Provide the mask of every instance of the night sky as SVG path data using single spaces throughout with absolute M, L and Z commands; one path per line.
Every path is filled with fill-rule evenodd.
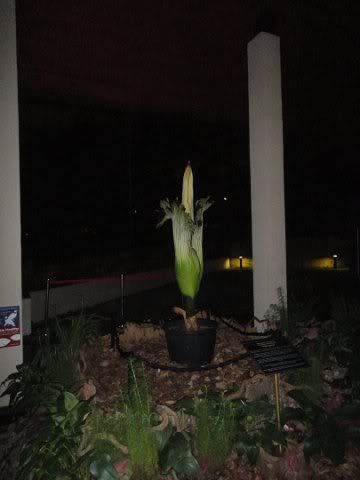
M 287 230 L 289 236 L 314 236 L 328 234 L 351 234 L 355 224 L 360 224 L 359 166 L 360 58 L 359 1 L 251 1 L 161 2 L 92 0 L 62 1 L 19 0 L 17 4 L 18 58 L 23 243 L 26 256 L 45 248 L 50 243 L 58 255 L 68 252 L 76 253 L 86 245 L 108 248 L 162 241 L 168 233 L 155 231 L 159 199 L 180 195 L 183 167 L 189 159 L 194 166 L 196 196 L 211 194 L 217 201 L 208 216 L 208 228 L 213 239 L 249 240 L 251 231 L 248 139 L 247 68 L 246 45 L 259 30 L 277 33 L 281 39 L 286 193 Z

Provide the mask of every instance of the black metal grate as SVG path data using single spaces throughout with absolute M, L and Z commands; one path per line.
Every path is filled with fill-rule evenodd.
M 309 365 L 306 361 L 294 346 L 290 344 L 286 338 L 277 334 L 270 338 L 247 341 L 244 344 L 248 351 L 255 361 L 258 367 L 266 374 L 271 374 L 293 369 L 306 367 Z

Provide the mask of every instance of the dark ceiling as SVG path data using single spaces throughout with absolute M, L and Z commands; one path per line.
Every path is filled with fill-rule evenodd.
M 243 125 L 247 125 L 247 66 L 246 49 L 248 41 L 261 29 L 275 32 L 281 37 L 284 122 L 285 131 L 298 135 L 326 135 L 340 143 L 345 142 L 357 136 L 359 103 L 360 67 L 359 59 L 360 43 L 359 25 L 360 15 L 360 2 L 341 0 L 311 1 L 283 1 L 225 0 L 188 1 L 94 0 L 59 1 L 39 0 L 17 0 L 18 66 L 20 101 L 80 104 L 136 111 L 191 115 Z
M 360 71 L 360 2 L 356 0 L 205 0 L 144 1 L 140 0 L 17 0 L 18 68 L 20 111 L 20 151 L 22 178 L 22 223 L 35 254 L 27 253 L 27 242 L 23 241 L 24 258 L 34 258 L 44 251 L 53 252 L 54 238 L 62 255 L 65 248 L 83 250 L 84 236 L 76 244 L 74 233 L 97 231 L 94 242 L 103 248 L 105 240 L 124 238 L 141 242 L 152 235 L 158 242 L 159 232 L 154 229 L 159 199 L 174 195 L 175 186 L 180 185 L 184 162 L 191 159 L 204 195 L 210 193 L 216 201 L 209 214 L 209 224 L 222 236 L 225 229 L 229 238 L 249 238 L 251 220 L 248 147 L 247 43 L 261 30 L 278 34 L 281 39 L 287 228 L 290 235 L 343 232 L 360 221 L 358 186 L 360 175 L 359 153 Z M 231 198 L 224 206 L 224 196 Z

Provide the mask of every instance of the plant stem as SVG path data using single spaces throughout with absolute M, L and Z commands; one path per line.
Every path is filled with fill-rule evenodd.
M 184 297 L 185 301 L 185 305 L 186 315 L 187 317 L 191 317 L 194 316 L 195 312 L 195 301 L 193 298 L 186 296 Z
M 185 302 L 186 318 L 184 319 L 185 323 L 185 326 L 187 330 L 197 330 L 198 326 L 195 315 L 196 315 L 195 308 L 195 301 L 192 297 L 185 296 L 184 298 Z

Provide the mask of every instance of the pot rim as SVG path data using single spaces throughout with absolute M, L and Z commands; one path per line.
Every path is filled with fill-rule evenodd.
M 165 321 L 163 326 L 164 330 L 170 331 L 175 332 L 173 331 L 178 331 L 185 334 L 196 334 L 207 331 L 212 330 L 217 330 L 218 325 L 215 320 L 199 318 L 197 320 L 201 327 L 206 327 L 202 330 L 185 330 L 184 323 L 183 319 L 173 319 Z

